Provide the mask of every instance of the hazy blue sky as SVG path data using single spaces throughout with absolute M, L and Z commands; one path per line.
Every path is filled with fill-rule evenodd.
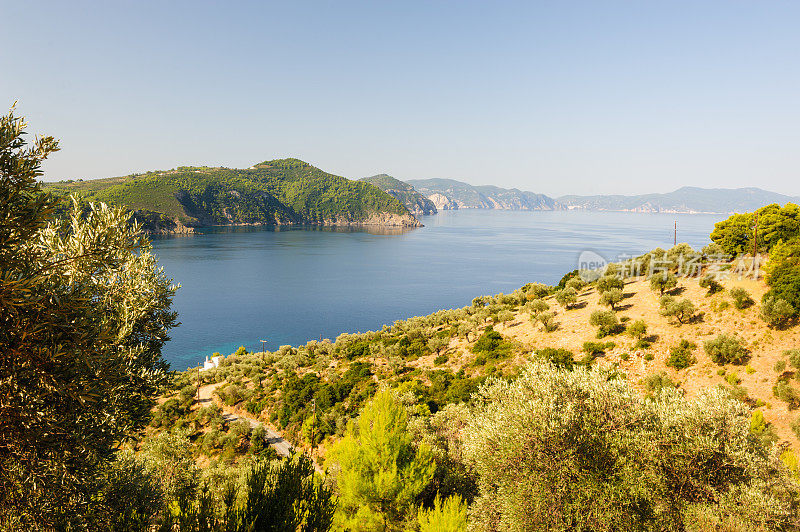
M 25 2 L 0 0 L 0 107 L 16 101 L 34 130 L 59 137 L 64 148 L 46 164 L 48 179 L 104 177 L 191 163 L 243 167 L 268 158 L 298 157 L 332 173 L 356 178 L 385 171 L 402 179 L 445 177 L 481 184 L 518 187 L 548 194 L 669 191 L 680 186 L 755 186 L 800 196 L 800 2 L 741 1 L 517 2 L 205 2 L 199 1 Z

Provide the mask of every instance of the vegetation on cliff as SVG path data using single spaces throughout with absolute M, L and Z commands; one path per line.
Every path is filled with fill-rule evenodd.
M 136 212 L 136 217 L 148 227 L 169 227 L 169 222 L 178 222 L 187 227 L 236 224 L 340 224 L 373 222 L 376 216 L 386 216 L 382 222 L 398 225 L 415 225 L 419 224 L 398 200 L 366 182 L 353 181 L 327 173 L 298 159 L 283 159 L 262 162 L 248 169 L 184 167 L 162 172 L 157 171 L 120 178 L 52 183 L 45 186 L 45 190 L 62 197 L 70 194 L 78 196 L 83 205 L 94 201 L 127 208 Z
M 408 210 L 414 214 L 429 215 L 438 213 L 435 205 L 432 201 L 415 190 L 413 186 L 397 179 L 386 174 L 379 174 L 374 176 L 362 178 L 361 181 L 370 183 L 393 196 L 408 208 Z

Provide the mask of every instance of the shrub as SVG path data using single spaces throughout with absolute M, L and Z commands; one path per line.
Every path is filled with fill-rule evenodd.
M 503 339 L 502 335 L 496 331 L 492 327 L 488 327 L 472 347 L 472 352 L 478 354 L 485 354 L 490 359 L 499 358 L 508 354 L 511 347 L 509 343 Z
M 661 373 L 652 374 L 644 378 L 642 382 L 645 391 L 648 396 L 653 396 L 658 394 L 663 389 L 676 388 L 675 384 L 665 372 L 659 372 Z
M 628 324 L 628 326 L 625 331 L 629 337 L 639 340 L 643 338 L 647 335 L 647 323 L 643 320 L 637 320 Z
M 605 354 L 606 351 L 614 348 L 617 345 L 613 342 L 584 342 L 582 349 L 583 352 L 589 355 L 594 356 Z
M 441 354 L 434 359 L 434 364 L 437 365 L 441 365 L 446 363 L 449 359 L 448 355 L 444 354 Z
M 729 364 L 741 364 L 747 359 L 748 351 L 740 338 L 734 335 L 723 334 L 718 335 L 715 339 L 706 341 L 704 345 L 704 349 L 714 362 L 720 365 Z
M 785 300 L 780 298 L 776 298 L 767 293 L 762 301 L 760 317 L 771 327 L 776 328 L 782 328 L 788 325 L 796 313 L 795 309 Z
M 782 360 L 777 360 L 779 361 L 776 361 L 773 367 L 773 368 L 776 373 L 781 373 L 785 370 L 786 366 L 786 361 Z
M 454 532 L 465 532 L 467 529 L 467 518 L 468 508 L 466 503 L 457 494 L 449 496 L 442 502 L 441 496 L 437 493 L 434 502 L 434 507 L 430 509 L 420 509 L 417 515 L 417 520 L 420 532 L 439 532 L 443 531 Z
M 791 424 L 791 429 L 797 438 L 800 439 L 800 418 L 796 418 Z
M 678 345 L 672 347 L 670 351 L 670 355 L 666 363 L 667 366 L 671 366 L 678 370 L 684 369 L 696 363 L 697 361 L 693 354 L 693 350 L 697 347 L 695 343 L 682 339 Z
M 744 309 L 749 307 L 753 305 L 754 301 L 746 290 L 740 287 L 736 287 L 729 290 L 729 293 L 734 302 L 734 306 L 738 309 Z
M 514 319 L 514 313 L 510 311 L 506 310 L 505 310 L 498 312 L 498 321 L 502 323 L 505 323 L 510 321 Z
M 624 282 L 619 276 L 615 275 L 605 275 L 597 281 L 597 291 L 602 294 L 609 291 L 613 289 L 617 289 L 621 291 L 624 289 Z
M 677 286 L 677 279 L 675 275 L 669 272 L 665 271 L 652 275 L 650 278 L 650 286 L 653 291 L 658 290 L 663 297 L 665 291 L 669 290 Z
M 754 410 L 751 416 L 750 423 L 750 432 L 759 438 L 766 447 L 774 443 L 778 440 L 777 434 L 771 424 L 767 423 L 761 410 Z
M 600 304 L 605 305 L 611 307 L 612 311 L 616 309 L 616 305 L 620 303 L 623 299 L 623 293 L 620 289 L 616 288 L 612 288 L 601 295 L 600 300 Z
M 796 409 L 800 404 L 800 394 L 796 388 L 792 387 L 789 383 L 782 379 L 773 386 L 773 395 L 785 402 L 790 410 Z
M 632 322 L 628 325 L 626 329 L 626 333 L 631 337 L 635 339 L 640 339 L 644 337 L 647 333 L 647 323 L 643 320 L 637 320 Z
M 695 314 L 696 310 L 695 306 L 689 299 L 677 300 L 671 296 L 667 295 L 661 296 L 660 305 L 660 314 L 668 318 L 673 318 L 677 321 L 679 325 L 691 321 Z
M 699 283 L 699 287 L 708 289 L 707 295 L 712 295 L 719 292 L 723 290 L 723 286 L 718 282 L 713 274 L 709 274 L 702 279 Z
M 574 356 L 572 352 L 566 349 L 558 348 L 544 348 L 536 351 L 537 355 L 550 362 L 556 366 L 570 370 L 572 369 L 575 363 Z
M 543 327 L 546 332 L 552 332 L 558 329 L 559 323 L 555 319 L 555 312 L 550 311 L 540 313 L 537 317 L 537 320 L 541 323 Z
M 598 328 L 597 338 L 602 338 L 606 336 L 618 333 L 620 326 L 619 322 L 615 313 L 611 311 L 605 311 L 597 310 L 592 313 L 589 320 L 591 325 L 599 327 Z
M 790 349 L 783 351 L 782 356 L 788 359 L 790 365 L 796 369 L 800 369 L 800 349 L 794 348 L 796 349 Z
M 725 379 L 729 384 L 733 385 L 737 385 L 741 383 L 741 380 L 736 372 L 732 372 L 725 377 Z

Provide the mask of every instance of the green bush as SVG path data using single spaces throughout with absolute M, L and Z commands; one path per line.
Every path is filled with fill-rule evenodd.
M 583 344 L 582 351 L 589 355 L 596 356 L 604 354 L 608 350 L 612 349 L 617 345 L 613 342 L 584 342 Z
M 574 356 L 572 352 L 566 349 L 560 348 L 543 348 L 536 351 L 536 354 L 540 357 L 550 362 L 556 366 L 570 370 L 572 369 L 575 363 Z
M 558 329 L 559 323 L 555 319 L 555 312 L 550 311 L 540 313 L 537 317 L 537 320 L 541 323 L 543 327 L 546 332 L 552 332 Z
M 770 327 L 777 328 L 782 328 L 788 325 L 795 316 L 797 311 L 785 300 L 781 298 L 777 298 L 773 296 L 768 292 L 764 297 L 762 301 L 760 316 Z
M 717 293 L 723 290 L 723 286 L 718 282 L 713 274 L 709 274 L 699 281 L 699 286 L 702 288 L 706 288 L 708 292 L 707 293 L 709 296 Z
M 791 474 L 749 431 L 751 414 L 747 406 L 732 400 L 720 389 L 710 389 L 690 399 L 671 387 L 666 376 L 647 381 L 652 394 L 660 386 L 659 402 L 643 398 L 625 379 L 608 370 L 579 368 L 569 372 L 544 364 L 532 364 L 516 381 L 493 380 L 485 387 L 464 431 L 464 456 L 477 473 L 479 492 L 470 508 L 471 525 L 480 530 L 697 530 L 696 512 L 714 513 L 739 522 L 738 528 L 707 528 L 711 530 L 740 530 L 791 529 L 797 514 Z
M 660 372 L 649 375 L 643 379 L 642 384 L 645 391 L 648 396 L 655 396 L 663 389 L 673 389 L 677 387 L 673 380 L 664 372 Z
M 615 313 L 611 311 L 596 310 L 590 316 L 590 324 L 598 327 L 597 337 L 602 338 L 609 335 L 618 334 L 621 326 Z
M 729 364 L 743 364 L 747 359 L 749 353 L 743 342 L 738 336 L 722 333 L 714 339 L 706 341 L 704 345 L 704 349 L 714 362 L 720 365 Z
M 488 359 L 497 359 L 508 355 L 511 349 L 511 345 L 508 341 L 504 340 L 501 334 L 496 331 L 490 325 L 484 332 L 475 343 L 472 348 L 473 353 L 486 355 Z
M 800 349 L 794 348 L 795 349 L 790 349 L 782 351 L 782 357 L 788 359 L 790 365 L 796 369 L 800 370 Z
M 647 333 L 647 323 L 643 320 L 636 320 L 630 323 L 629 323 L 626 329 L 626 333 L 631 337 L 635 339 L 639 340 L 645 337 Z
M 800 392 L 783 379 L 780 379 L 773 387 L 773 395 L 785 402 L 790 410 L 796 409 L 800 404 Z
M 551 308 L 549 306 L 544 300 L 540 299 L 535 299 L 530 302 L 527 306 L 532 315 L 532 319 L 535 319 L 537 315 L 547 311 Z
M 738 309 L 744 309 L 749 307 L 753 305 L 754 301 L 746 290 L 740 287 L 736 287 L 729 290 L 729 293 L 734 302 L 734 306 Z
M 695 343 L 682 339 L 678 345 L 672 347 L 670 351 L 670 355 L 665 364 L 679 370 L 684 369 L 698 362 L 693 354 L 693 350 L 697 347 Z

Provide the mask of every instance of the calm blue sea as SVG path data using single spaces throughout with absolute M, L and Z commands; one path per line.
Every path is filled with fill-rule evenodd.
M 528 282 L 556 283 L 565 272 L 575 269 L 580 252 L 590 249 L 613 261 L 620 254 L 640 254 L 658 246 L 666 248 L 672 246 L 674 222 L 678 222 L 678 240 L 699 248 L 708 243 L 708 235 L 722 215 L 666 215 L 662 214 L 459 210 L 420 218 L 425 227 L 404 232 L 344 231 L 313 229 L 212 229 L 196 235 L 156 238 L 154 250 L 167 274 L 182 285 L 174 301 L 182 324 L 173 331 L 163 353 L 175 370 L 198 365 L 206 355 L 217 351 L 227 355 L 241 345 L 255 350 L 265 338 L 268 350 L 287 344 L 298 345 L 312 339 L 335 338 L 339 333 L 373 330 L 399 319 L 466 305 L 477 295 L 510 292 Z

